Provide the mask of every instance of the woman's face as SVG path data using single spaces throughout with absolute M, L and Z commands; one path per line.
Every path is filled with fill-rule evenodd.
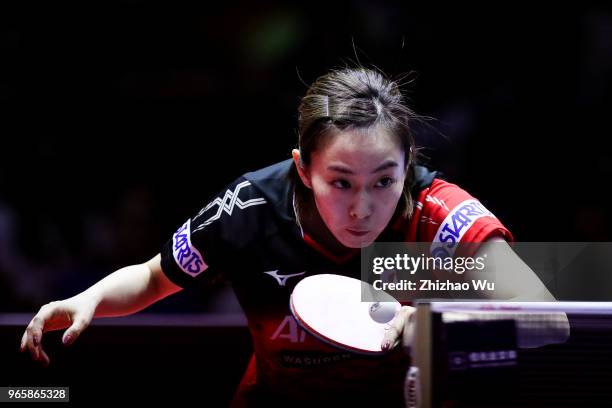
M 306 186 L 312 189 L 318 211 L 329 230 L 345 247 L 360 248 L 370 245 L 386 227 L 393 215 L 403 190 L 405 177 L 405 154 L 397 138 L 377 130 L 369 132 L 352 130 L 336 134 L 321 142 L 317 149 L 312 153 L 310 166 L 300 171 L 300 175 Z

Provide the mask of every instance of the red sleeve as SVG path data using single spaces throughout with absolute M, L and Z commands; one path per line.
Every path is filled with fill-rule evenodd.
M 409 224 L 405 241 L 422 242 L 432 242 L 431 248 L 444 250 L 450 255 L 454 254 L 457 243 L 483 242 L 492 237 L 499 236 L 509 241 L 515 240 L 510 231 L 480 202 L 458 186 L 440 179 L 435 179 L 430 187 L 421 191 L 418 197 L 415 197 L 415 210 Z

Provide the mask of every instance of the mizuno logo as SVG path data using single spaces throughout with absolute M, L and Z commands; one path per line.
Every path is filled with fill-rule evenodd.
M 284 275 L 279 275 L 278 270 L 274 270 L 272 271 L 268 271 L 264 272 L 264 273 L 269 275 L 276 279 L 276 280 L 280 286 L 285 286 L 288 279 L 292 277 L 304 275 L 306 273 L 305 271 L 297 273 Z
M 231 215 L 235 207 L 239 208 L 241 210 L 251 206 L 265 204 L 266 200 L 263 198 L 255 198 L 243 201 L 238 197 L 241 189 L 252 184 L 248 181 L 243 181 L 237 185 L 234 191 L 228 189 L 222 198 L 218 197 L 216 198 L 198 213 L 193 219 L 194 221 L 203 214 L 213 207 L 217 206 L 216 213 L 192 230 L 192 233 L 202 229 L 221 217 L 224 211 L 228 214 Z

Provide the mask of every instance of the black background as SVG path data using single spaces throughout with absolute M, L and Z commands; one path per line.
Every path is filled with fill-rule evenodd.
M 296 144 L 297 106 L 309 83 L 332 68 L 354 61 L 379 67 L 392 77 L 414 71 L 413 81 L 404 88 L 414 110 L 433 119 L 430 127 L 417 128 L 417 138 L 433 165 L 480 200 L 508 226 L 518 241 L 610 241 L 607 182 L 611 174 L 609 145 L 612 84 L 612 11 L 582 3 L 544 7 L 511 2 L 486 6 L 450 6 L 434 1 L 425 10 L 419 2 L 310 2 L 298 5 L 236 1 L 223 4 L 131 1 L 66 3 L 2 2 L 0 12 L 0 312 L 34 312 L 41 304 L 79 292 L 116 268 L 153 257 L 170 234 L 220 189 L 243 173 L 289 157 Z M 206 296 L 182 294 L 151 310 L 207 311 Z
M 41 275 L 48 289 L 36 296 L 8 289 L 1 304 L 5 310 L 27 310 L 50 295 L 67 295 L 85 287 L 118 266 L 149 259 L 182 221 L 200 208 L 208 198 L 240 174 L 286 158 L 296 143 L 296 108 L 309 83 L 328 70 L 354 60 L 383 69 L 390 77 L 413 71 L 412 80 L 404 89 L 412 107 L 420 114 L 433 117 L 429 127 L 417 127 L 417 137 L 433 165 L 478 198 L 510 228 L 518 241 L 606 241 L 611 237 L 605 183 L 610 174 L 608 143 L 612 64 L 612 13 L 605 9 L 583 5 L 534 8 L 513 3 L 484 7 L 422 7 L 410 2 L 309 3 L 305 5 L 265 5 L 236 2 L 227 5 L 128 1 L 79 4 L 11 3 L 0 6 L 1 40 L 0 102 L 2 107 L 0 158 L 0 204 L 4 214 L 3 246 L 12 258 L 0 263 L 8 287 L 31 273 Z

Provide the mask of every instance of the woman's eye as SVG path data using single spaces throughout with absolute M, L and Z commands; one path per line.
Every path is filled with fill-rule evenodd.
M 332 183 L 333 186 L 339 189 L 347 189 L 351 187 L 350 183 L 346 180 L 334 180 Z
M 390 186 L 396 181 L 390 177 L 384 177 L 377 183 L 377 187 L 385 188 Z

